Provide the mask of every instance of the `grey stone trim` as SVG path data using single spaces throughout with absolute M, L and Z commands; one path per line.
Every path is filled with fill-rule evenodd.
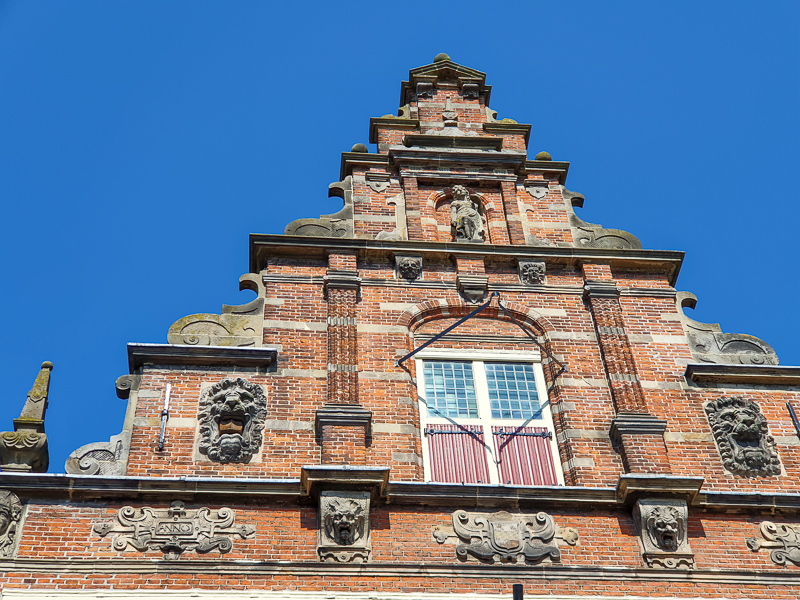
M 127 345 L 129 369 L 132 374 L 145 365 L 212 366 L 267 368 L 277 361 L 277 349 L 266 347 L 238 347 L 196 346 L 165 344 L 150 344 L 130 343 Z
M 531 128 L 531 124 L 492 122 L 487 122 L 483 124 L 483 130 L 488 133 L 499 134 L 524 135 L 526 148 L 528 146 Z
M 584 287 L 586 295 L 591 298 L 610 298 L 617 299 L 620 294 L 619 290 L 613 281 L 591 281 L 586 283 Z
M 315 421 L 296 421 L 274 420 L 269 420 L 265 420 L 264 429 L 292 431 L 314 431 L 315 427 Z
M 379 334 L 384 333 L 397 333 L 406 334 L 409 332 L 408 327 L 397 325 L 364 324 L 359 324 L 357 327 L 357 333 L 375 333 Z
M 412 453 L 392 452 L 391 456 L 393 461 L 397 462 L 406 463 L 416 464 L 419 466 L 423 466 L 423 459 L 418 454 Z
M 570 429 L 566 429 L 563 436 L 567 439 L 608 439 L 609 435 L 607 430 L 590 430 Z
M 490 150 L 501 151 L 503 147 L 503 137 L 489 137 L 455 136 L 428 134 L 408 134 L 403 137 L 402 144 L 407 147 L 432 148 L 444 148 L 467 149 Z
M 372 412 L 365 409 L 360 405 L 336 404 L 327 404 L 315 412 L 315 431 L 317 436 L 321 439 L 323 427 L 328 426 L 360 426 L 364 427 L 366 437 L 371 435 Z
M 390 467 L 334 465 L 315 465 L 301 467 L 301 474 L 300 485 L 304 495 L 310 495 L 315 496 L 325 489 L 333 489 L 368 490 L 378 496 L 384 496 L 389 479 Z
M 203 559 L 186 559 L 158 565 L 158 572 L 170 573 L 205 574 L 210 572 L 235 576 L 243 573 L 268 577 L 279 575 L 298 575 L 316 577 L 413 577 L 441 579 L 444 586 L 452 578 L 544 581 L 549 580 L 601 581 L 605 583 L 619 581 L 696 583 L 708 585 L 729 585 L 737 589 L 743 585 L 770 586 L 796 586 L 800 581 L 800 572 L 788 570 L 703 569 L 683 570 L 549 564 L 542 564 L 533 569 L 529 565 L 504 563 L 489 565 L 473 563 L 437 565 L 426 563 L 387 563 L 373 562 L 361 564 L 283 562 L 277 561 L 237 561 L 207 557 Z M 72 557 L 68 559 L 43 559 L 19 558 L 12 560 L 0 560 L 0 572 L 113 574 L 120 573 L 152 575 L 154 571 L 153 559 L 133 558 L 129 559 L 85 558 Z M 579 596 L 553 596 L 554 600 Z M 131 598 L 135 597 L 136 590 L 131 590 Z M 417 598 L 424 600 L 425 595 L 421 594 Z M 604 596 L 591 596 L 593 600 Z M 618 595 L 614 600 L 622 600 Z
M 417 119 L 409 119 L 391 116 L 386 116 L 382 117 L 374 117 L 370 118 L 369 135 L 369 143 L 378 144 L 378 125 L 383 125 L 394 128 L 401 129 L 418 129 L 420 126 L 420 121 Z M 376 155 L 381 157 L 386 155 Z M 385 164 L 388 165 L 388 159 Z
M 404 372 L 385 372 L 363 371 L 359 371 L 358 375 L 359 379 L 385 380 L 386 381 L 411 381 L 411 376 Z
M 628 413 L 620 413 L 611 421 L 610 434 L 613 439 L 619 440 L 621 435 L 640 435 L 663 434 L 666 429 L 667 422 L 648 414 Z
M 630 288 L 619 288 L 620 294 L 622 296 L 639 296 L 659 298 L 666 298 L 673 299 L 676 297 L 677 291 L 673 288 L 663 289 L 665 288 L 639 288 L 634 287 Z
M 354 251 L 363 259 L 374 252 L 410 253 L 455 254 L 513 257 L 521 257 L 526 260 L 541 260 L 550 263 L 560 262 L 575 267 L 582 261 L 608 261 L 613 267 L 641 270 L 660 270 L 666 272 L 670 285 L 674 285 L 684 257 L 684 252 L 640 249 L 588 248 L 513 246 L 487 244 L 398 240 L 378 240 L 316 237 L 269 234 L 251 234 L 249 242 L 250 254 L 250 271 L 257 274 L 266 266 L 266 256 L 298 256 L 326 258 L 329 252 Z M 274 276 L 264 274 L 265 281 Z
M 456 282 L 460 295 L 468 302 L 474 304 L 483 302 L 488 292 L 488 277 L 484 275 L 468 275 L 456 274 Z
M 675 382 L 647 380 L 640 380 L 640 384 L 643 389 L 675 390 L 682 390 L 687 388 L 687 385 L 683 382 Z
M 195 429 L 197 425 L 197 418 L 181 417 L 170 417 L 166 425 L 166 429 Z M 161 421 L 160 417 L 156 416 L 146 417 L 142 416 L 138 416 L 133 419 L 133 425 L 140 427 L 156 427 L 160 426 Z
M 328 323 L 324 322 L 289 321 L 283 320 L 264 320 L 263 325 L 265 329 L 282 329 L 306 331 L 327 331 Z
M 549 161 L 525 160 L 522 175 L 533 174 L 540 174 L 544 172 L 549 175 L 557 175 L 559 185 L 565 185 L 570 164 L 571 163 L 563 161 Z
M 772 386 L 800 386 L 800 366 L 747 365 L 700 363 L 691 363 L 686 366 L 685 375 L 688 380 L 701 385 L 730 384 Z
M 675 498 L 683 499 L 692 504 L 704 482 L 704 477 L 664 475 L 666 474 L 639 474 L 630 473 L 621 475 L 616 488 L 617 497 L 626 504 L 630 504 L 642 497 Z
M 476 343 L 498 343 L 496 344 L 508 343 L 537 346 L 535 342 L 520 332 L 520 336 L 516 337 L 510 335 L 506 336 L 502 335 L 475 335 L 448 333 L 444 339 L 453 342 Z M 426 341 L 434 337 L 436 334 L 418 334 L 414 333 L 414 339 L 420 341 Z M 400 356 L 404 355 L 409 351 L 403 350 Z
M 388 433 L 407 434 L 419 436 L 420 434 L 419 428 L 413 425 L 389 423 L 375 423 L 373 426 L 373 431 L 377 433 Z
M 358 295 L 360 291 L 361 278 L 358 275 L 358 271 L 348 270 L 338 270 L 328 269 L 326 275 L 323 279 L 323 294 L 327 299 L 328 289 L 336 289 L 355 290 Z
M 714 443 L 714 438 L 713 434 L 707 433 L 683 432 L 674 432 L 665 432 L 664 439 L 666 442 L 689 443 Z
M 608 388 L 608 384 L 605 379 L 597 378 L 571 377 L 562 376 L 560 380 L 561 385 L 568 387 L 597 387 Z
M 268 374 L 270 375 L 280 377 L 298 377 L 321 378 L 327 377 L 327 369 L 278 369 L 274 372 Z

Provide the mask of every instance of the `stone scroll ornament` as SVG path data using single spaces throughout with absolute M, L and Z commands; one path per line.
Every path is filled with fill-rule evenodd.
M 722 397 L 707 404 L 705 410 L 725 468 L 733 473 L 747 477 L 758 477 L 775 476 L 781 474 L 781 467 L 774 440 L 768 433 L 767 422 L 758 405 L 753 401 L 739 397 Z
M 752 537 L 746 540 L 747 547 L 754 552 L 762 548 L 770 548 L 770 559 L 776 564 L 786 566 L 791 563 L 800 567 L 800 525 L 782 524 L 765 521 L 760 524 L 760 532 L 763 538 Z
M 634 522 L 639 533 L 643 559 L 649 567 L 674 568 L 692 568 L 694 564 L 693 552 L 689 545 L 687 532 L 688 508 L 685 500 L 659 499 L 639 499 L 634 509 Z
M 560 561 L 561 553 L 555 540 L 559 539 L 570 545 L 576 545 L 579 533 L 573 528 L 558 528 L 551 516 L 543 512 L 532 515 L 515 515 L 502 511 L 490 514 L 470 513 L 462 510 L 454 513 L 452 517 L 457 556 L 465 559 L 469 553 L 482 561 L 493 562 L 513 562 L 524 561 L 536 563 L 548 558 L 552 561 Z M 444 543 L 450 535 L 448 531 L 434 527 L 433 535 L 437 542 Z
M 318 538 L 318 552 L 321 562 L 366 562 L 369 558 L 371 547 L 369 519 L 370 501 L 370 492 L 348 492 L 324 491 L 320 494 L 320 524 Z
M 199 404 L 198 418 L 199 426 L 199 452 L 220 463 L 248 463 L 260 449 L 262 442 L 262 432 L 266 417 L 266 398 L 260 385 L 254 384 L 242 378 L 230 379 L 226 378 L 203 391 Z
M 194 510 L 186 510 L 183 501 L 173 501 L 168 509 L 157 509 L 149 507 L 135 508 L 131 506 L 126 506 L 118 510 L 115 521 L 97 524 L 92 529 L 102 537 L 114 533 L 112 544 L 114 549 L 122 551 L 130 546 L 139 551 L 158 550 L 162 552 L 165 560 L 178 560 L 184 551 L 193 550 L 199 553 L 205 553 L 216 549 L 221 553 L 226 553 L 232 550 L 234 536 L 246 539 L 255 535 L 255 527 L 248 525 L 235 525 L 235 514 L 232 509 L 223 507 L 217 510 L 214 517 L 212 509 L 205 507 Z
M 12 492 L 5 490 L 0 490 L 0 558 L 5 558 L 12 557 L 15 549 L 17 539 L 18 527 L 22 514 L 22 506 L 18 497 Z

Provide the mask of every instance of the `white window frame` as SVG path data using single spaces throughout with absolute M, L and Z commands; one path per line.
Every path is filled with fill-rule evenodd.
M 546 384 L 541 364 L 541 354 L 537 351 L 522 351 L 438 349 L 426 349 L 415 355 L 419 408 L 421 427 L 424 472 L 425 480 L 432 481 L 432 472 L 428 442 L 425 433 L 427 425 L 443 424 L 455 422 L 466 425 L 477 425 L 483 427 L 490 481 L 485 483 L 496 485 L 503 485 L 499 478 L 499 471 L 493 443 L 492 425 L 517 426 L 545 426 L 552 434 L 549 439 L 558 485 L 564 485 L 564 477 Z M 429 416 L 425 392 L 425 377 L 423 364 L 425 360 L 467 361 L 472 363 L 478 413 L 478 418 L 466 418 L 462 417 L 450 419 Z M 541 419 L 492 419 L 491 408 L 485 371 L 483 365 L 487 362 L 519 363 L 532 364 L 537 393 L 541 409 Z

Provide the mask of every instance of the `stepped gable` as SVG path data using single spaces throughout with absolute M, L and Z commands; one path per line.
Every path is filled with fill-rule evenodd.
M 439 55 L 432 64 L 410 70 L 409 80 L 402 83 L 399 112 L 370 119 L 369 141 L 378 148 L 373 154 L 363 143 L 342 154 L 340 181 L 330 185 L 329 195 L 343 198 L 344 208 L 333 214 L 295 220 L 284 229 L 287 235 L 438 242 L 470 242 L 500 245 L 641 249 L 641 242 L 629 233 L 580 220 L 573 208 L 583 206 L 584 196 L 564 188 L 570 163 L 552 160 L 548 152 L 540 152 L 530 161 L 527 152 L 532 127 L 509 118 L 499 119 L 489 104 L 491 89 L 484 73 L 453 62 L 448 55 Z M 468 239 L 454 227 L 454 188 L 460 185 L 466 190 L 467 200 L 462 200 L 462 213 L 476 212 L 474 232 Z

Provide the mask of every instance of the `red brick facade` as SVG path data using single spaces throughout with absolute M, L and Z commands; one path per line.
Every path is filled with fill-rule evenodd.
M 523 583 L 526 596 L 593 597 L 800 598 L 800 441 L 786 403 L 800 407 L 800 368 L 780 367 L 770 347 L 756 338 L 704 329 L 683 315 L 675 286 L 683 253 L 645 250 L 632 234 L 580 221 L 573 210 L 584 198 L 564 187 L 569 164 L 526 155 L 530 126 L 494 118 L 484 74 L 439 56 L 433 64 L 413 70 L 402 88 L 400 114 L 371 119 L 370 134 L 376 153 L 359 146 L 343 154 L 341 180 L 331 188 L 345 203 L 340 213 L 290 223 L 285 235 L 251 235 L 249 277 L 260 295 L 252 306 L 226 307 L 222 315 L 193 315 L 172 326 L 169 345 L 129 345 L 131 375 L 117 383 L 129 403 L 121 444 L 78 449 L 66 475 L 19 473 L 1 466 L 0 489 L 19 499 L 22 509 L 0 541 L 0 589 L 11 598 L 48 590 L 242 590 L 278 599 L 286 591 L 425 599 L 425 594 L 511 594 L 512 584 Z M 458 474 L 460 456 L 436 457 L 428 444 L 439 422 L 461 428 L 448 441 L 454 449 L 488 421 L 456 414 L 464 377 L 451 389 L 420 367 L 430 363 L 474 373 L 475 395 L 462 398 L 500 412 L 505 397 L 490 384 L 490 363 L 535 374 L 540 412 L 563 486 L 526 486 L 500 481 L 431 482 L 431 462 L 443 461 Z M 511 460 L 506 437 L 522 434 L 527 416 L 500 436 L 485 428 L 472 460 Z M 358 524 L 351 530 L 329 529 L 320 499 L 327 493 Z M 664 541 L 645 514 L 671 515 L 677 539 Z M 143 519 L 146 506 L 154 510 L 151 533 L 124 529 L 124 518 Z M 484 518 L 485 529 L 464 539 L 458 525 Z M 236 520 L 205 535 L 204 514 L 222 523 L 230 512 Z M 171 394 L 162 450 L 158 448 L 167 384 Z M 327 562 L 321 545 L 327 534 L 342 551 Z M 169 543 L 158 535 L 184 523 L 188 528 Z M 233 390 L 213 396 L 211 386 L 229 378 Z M 438 340 L 438 334 L 482 306 L 481 311 Z M 263 390 L 263 405 L 251 388 L 235 385 L 237 377 Z M 430 347 L 403 361 L 403 357 L 432 339 Z M 444 408 L 432 409 L 440 384 Z M 175 543 L 181 557 L 166 560 Z

